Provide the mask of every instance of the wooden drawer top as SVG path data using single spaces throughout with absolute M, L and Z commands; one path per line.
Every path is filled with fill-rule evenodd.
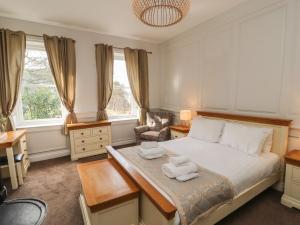
M 136 185 L 131 179 L 117 163 L 112 159 L 107 159 L 105 160 L 101 160 L 85 163 L 79 164 L 77 167 L 82 186 L 85 199 L 92 212 L 98 211 L 127 201 L 137 197 L 139 193 L 139 189 Z
M 67 124 L 67 126 L 68 130 L 72 130 L 81 129 L 97 127 L 104 126 L 110 126 L 111 124 L 111 122 L 106 120 L 104 121 L 87 122 L 86 122 L 70 124 Z
M 178 132 L 184 133 L 188 133 L 190 129 L 191 128 L 183 126 L 177 125 L 172 125 L 174 126 L 169 126 L 170 129 Z
M 293 150 L 289 152 L 285 155 L 285 158 L 287 162 L 300 167 L 300 150 Z
M 6 132 L 7 136 L 5 138 L 1 138 L 0 141 L 0 148 L 7 148 L 12 147 L 15 143 L 19 141 L 20 137 L 21 138 L 24 134 L 25 136 L 26 130 L 15 130 L 17 131 L 12 131 Z

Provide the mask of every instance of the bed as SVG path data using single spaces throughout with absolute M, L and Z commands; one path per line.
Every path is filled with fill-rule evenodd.
M 198 164 L 209 170 L 226 177 L 230 180 L 233 186 L 234 196 L 232 200 L 221 205 L 197 222 L 200 225 L 208 225 L 216 223 L 254 197 L 272 185 L 277 189 L 282 189 L 283 168 L 283 156 L 286 151 L 289 126 L 291 122 L 290 120 L 256 117 L 208 112 L 199 111 L 198 114 L 205 118 L 209 118 L 218 119 L 261 127 L 269 127 L 273 128 L 273 139 L 271 152 L 262 154 L 259 158 L 254 158 L 238 152 L 234 149 L 217 143 L 208 143 L 188 137 L 161 143 L 161 146 L 176 154 L 182 154 L 183 149 L 185 154 L 194 160 Z M 119 152 L 108 145 L 107 149 L 110 157 L 114 158 L 123 168 L 127 173 L 140 187 L 143 191 L 140 200 L 140 225 L 179 225 L 180 221 L 176 206 L 168 194 L 144 173 L 141 166 L 135 165 L 131 162 Z

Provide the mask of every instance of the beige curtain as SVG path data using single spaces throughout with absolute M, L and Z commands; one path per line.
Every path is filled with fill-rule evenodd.
M 12 122 L 10 116 L 15 107 L 18 98 L 21 79 L 23 72 L 25 54 L 26 44 L 26 37 L 25 33 L 20 31 L 16 32 L 11 31 L 6 29 L 0 29 L 0 103 L 1 105 L 0 112 L 7 120 L 7 124 L 6 128 L 8 131 L 13 130 Z
M 60 37 L 43 35 L 46 50 L 48 57 L 49 62 L 60 98 L 64 106 L 65 106 L 69 113 L 65 121 L 65 128 L 64 130 L 67 134 L 66 124 L 75 123 L 77 122 L 76 114 L 74 112 L 75 97 L 76 83 L 76 66 L 75 45 L 75 41 L 68 38 Z
M 136 101 L 140 108 L 140 125 L 146 125 L 146 114 L 149 110 L 149 93 L 148 70 L 148 59 L 147 52 L 144 50 L 125 48 L 124 51 L 128 77 L 131 89 L 134 97 Z
M 98 100 L 98 105 L 97 120 L 107 120 L 108 118 L 106 111 L 106 108 L 109 101 L 111 97 L 113 88 L 113 47 L 111 46 L 106 45 L 102 44 L 96 44 L 96 56 L 97 78 L 97 84 L 98 90 L 97 88 Z

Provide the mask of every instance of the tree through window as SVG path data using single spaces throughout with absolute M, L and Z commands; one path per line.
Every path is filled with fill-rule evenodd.
M 132 94 L 127 75 L 125 59 L 124 58 L 124 54 L 119 52 L 114 52 L 114 64 L 113 85 L 113 89 L 112 96 L 108 104 L 107 109 L 108 116 L 111 118 L 136 118 L 138 114 L 138 107 Z
M 17 117 L 17 122 L 21 123 L 24 122 L 34 121 L 62 119 L 62 105 L 60 100 L 58 94 L 51 71 L 48 60 L 44 45 L 42 41 L 27 41 L 27 47 L 25 55 L 25 62 L 21 85 L 21 95 Z

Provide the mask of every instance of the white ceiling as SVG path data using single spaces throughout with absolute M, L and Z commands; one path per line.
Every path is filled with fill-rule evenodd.
M 167 40 L 215 16 L 247 0 L 192 0 L 190 11 L 184 20 L 173 26 L 166 28 L 153 28 L 143 24 L 133 15 L 131 7 L 131 0 L 43 0 L 0 0 L 0 15 L 10 17 L 38 22 L 68 26 L 92 30 L 97 32 L 119 36 L 145 40 L 159 43 Z

